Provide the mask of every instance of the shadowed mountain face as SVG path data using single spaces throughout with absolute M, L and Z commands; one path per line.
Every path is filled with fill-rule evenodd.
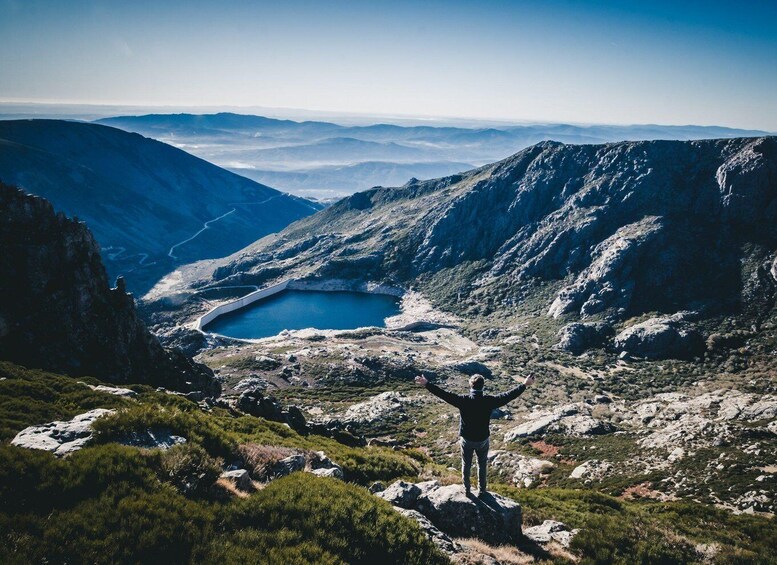
M 221 113 L 205 115 L 179 114 L 159 114 L 105 118 L 98 122 L 152 137 L 184 149 L 221 166 L 253 179 L 301 195 L 319 198 L 330 198 L 347 195 L 374 186 L 393 186 L 407 182 L 411 178 L 427 179 L 453 174 L 502 159 L 524 148 L 547 139 L 568 143 L 598 143 L 627 140 L 724 138 L 763 135 L 763 132 L 714 127 L 645 125 L 627 126 L 544 124 L 506 125 L 476 128 L 390 125 L 345 126 L 324 122 L 279 120 L 258 116 Z
M 650 311 L 673 312 L 690 309 L 710 314 L 748 309 L 755 317 L 767 315 L 773 305 L 775 278 L 770 272 L 777 248 L 777 138 L 760 138 L 682 142 L 662 141 L 573 146 L 545 141 L 497 163 L 461 175 L 359 193 L 223 259 L 180 269 L 179 289 L 221 284 L 265 284 L 285 277 L 344 278 L 420 286 L 442 301 L 474 314 L 499 304 L 541 300 L 544 314 L 554 318 L 603 316 L 613 321 Z M 553 295 L 541 299 L 537 290 L 548 282 L 554 285 Z M 161 295 L 161 286 L 149 296 Z
M 290 196 L 227 171 L 168 145 L 117 129 L 99 125 L 51 120 L 0 121 L 0 179 L 48 199 L 60 210 L 86 221 L 103 249 L 109 276 L 125 274 L 130 290 L 142 292 L 176 265 L 200 259 L 223 256 L 316 211 L 319 207 L 305 200 Z
M 25 365 L 80 376 L 91 376 L 117 383 L 144 383 L 182 390 L 201 390 L 212 393 L 219 389 L 210 370 L 189 360 L 181 352 L 165 350 L 137 317 L 132 296 L 126 293 L 122 278 L 116 288 L 110 288 L 97 244 L 85 225 L 55 212 L 50 203 L 41 198 L 29 195 L 14 187 L 0 183 L 0 358 Z

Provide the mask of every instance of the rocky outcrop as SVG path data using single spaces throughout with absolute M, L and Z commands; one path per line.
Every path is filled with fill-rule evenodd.
M 113 395 L 128 398 L 133 398 L 137 397 L 137 393 L 130 389 L 119 387 L 113 387 L 102 385 L 84 385 L 96 391 L 101 392 Z
M 583 317 L 599 313 L 609 308 L 616 309 L 622 316 L 630 305 L 634 289 L 633 272 L 660 239 L 664 225 L 662 218 L 649 216 L 637 222 L 621 227 L 611 236 L 594 247 L 591 254 L 592 260 L 589 266 L 578 275 L 574 284 L 561 290 L 549 309 L 548 314 L 553 317 L 577 311 Z
M 516 486 L 528 488 L 553 470 L 556 465 L 552 462 L 507 451 L 499 450 L 494 450 L 489 452 L 488 456 L 490 468 L 498 475 L 506 475 L 510 477 L 512 481 Z
M 339 419 L 342 423 L 372 423 L 383 420 L 390 417 L 395 417 L 403 419 L 407 417 L 405 407 L 418 403 L 420 399 L 413 397 L 409 397 L 401 393 L 392 391 L 387 391 L 373 397 L 366 401 L 352 405 L 347 410 Z
M 307 433 L 311 431 L 302 412 L 298 407 L 291 405 L 285 408 L 273 397 L 264 395 L 257 389 L 252 389 L 242 393 L 237 400 L 235 404 L 238 410 L 251 415 L 274 421 L 286 423 L 296 431 L 300 433 Z
M 505 441 L 513 441 L 523 438 L 543 435 L 551 432 L 568 434 L 576 437 L 607 434 L 615 431 L 615 427 L 610 421 L 594 417 L 592 413 L 592 406 L 584 402 L 564 405 L 555 408 L 535 410 L 525 417 L 525 421 L 506 432 L 504 437 Z
M 416 484 L 398 481 L 376 495 L 401 508 L 417 511 L 424 516 L 438 529 L 449 537 L 476 537 L 492 544 L 516 543 L 520 541 L 522 515 L 520 505 L 514 501 L 499 495 L 488 493 L 476 498 L 474 495 L 467 496 L 462 485 L 441 486 L 435 480 Z
M 28 427 L 18 433 L 10 443 L 19 447 L 49 451 L 58 456 L 63 456 L 78 450 L 85 446 L 92 438 L 92 423 L 99 418 L 114 413 L 114 410 L 98 408 L 76 416 L 68 421 L 56 421 L 41 425 Z
M 174 446 L 186 443 L 187 438 L 174 434 L 170 428 L 162 427 L 154 427 L 140 431 L 134 431 L 122 436 L 116 438 L 116 442 L 126 445 L 143 448 L 167 450 Z
M 639 440 L 640 446 L 647 449 L 662 449 L 670 451 L 680 448 L 675 457 L 682 458 L 686 449 L 725 444 L 734 441 L 739 424 L 768 421 L 777 418 L 777 397 L 773 395 L 763 395 L 721 389 L 694 396 L 678 393 L 662 393 L 627 407 L 616 404 L 611 407 L 625 425 L 644 430 L 643 435 Z
M 703 354 L 706 346 L 703 337 L 686 321 L 688 316 L 684 313 L 679 313 L 669 317 L 652 318 L 632 326 L 622 331 L 615 337 L 614 346 L 617 351 L 625 351 L 630 355 L 652 359 L 662 359 L 673 358 L 686 359 Z
M 0 350 L 0 357 L 23 365 L 74 375 L 88 375 L 113 383 L 143 383 L 181 390 L 203 390 L 214 394 L 219 388 L 208 368 L 194 363 L 179 351 L 165 350 L 137 316 L 133 299 L 120 278 L 115 288 L 110 288 L 97 244 L 84 224 L 55 212 L 51 204 L 41 198 L 30 196 L 11 186 L 0 184 Z
M 416 521 L 423 532 L 440 550 L 449 555 L 453 555 L 460 551 L 462 547 L 438 528 L 425 516 L 416 510 L 396 507 L 397 512 Z
M 555 348 L 577 355 L 581 354 L 587 349 L 600 347 L 604 345 L 606 341 L 614 335 L 613 327 L 608 324 L 600 322 L 594 323 L 570 323 L 563 327 L 558 333 L 559 341 Z

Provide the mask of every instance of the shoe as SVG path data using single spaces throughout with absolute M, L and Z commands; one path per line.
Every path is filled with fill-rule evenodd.
M 486 490 L 479 490 L 478 498 L 482 498 L 490 496 L 490 493 Z
M 469 498 L 470 496 L 471 498 L 472 494 L 471 489 L 466 489 L 465 487 L 465 496 Z

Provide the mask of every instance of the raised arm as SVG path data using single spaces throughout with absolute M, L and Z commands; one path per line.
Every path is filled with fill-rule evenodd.
M 461 407 L 464 397 L 455 394 L 445 390 L 431 383 L 424 377 L 419 375 L 415 379 L 416 384 L 423 386 L 431 393 L 448 403 L 456 407 Z
M 522 384 L 520 384 L 516 387 L 504 393 L 493 396 L 494 402 L 494 407 L 500 407 L 507 404 L 522 394 L 526 389 L 529 386 L 535 382 L 535 378 L 533 375 L 529 375 Z

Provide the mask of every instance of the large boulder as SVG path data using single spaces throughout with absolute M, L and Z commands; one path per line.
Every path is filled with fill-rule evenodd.
M 427 536 L 440 550 L 449 555 L 453 555 L 461 550 L 460 546 L 447 535 L 438 528 L 425 516 L 416 510 L 401 508 L 396 509 L 401 514 L 416 521 L 422 530 Z
M 56 421 L 41 425 L 28 427 L 18 433 L 10 443 L 19 447 L 49 451 L 58 456 L 63 456 L 78 450 L 85 446 L 92 438 L 92 424 L 97 419 L 116 411 L 98 408 L 76 416 L 68 421 Z
M 248 414 L 270 420 L 279 421 L 283 421 L 282 408 L 279 402 L 274 398 L 270 396 L 264 396 L 259 390 L 249 390 L 242 393 L 238 399 L 237 404 L 238 409 Z
M 519 542 L 521 537 L 522 512 L 519 503 L 502 496 L 489 493 L 479 497 L 467 496 L 463 486 L 456 484 L 433 489 L 419 497 L 416 508 L 442 531 L 453 537 L 477 537 L 489 543 L 498 544 Z
M 402 508 L 409 509 L 414 507 L 420 494 L 420 489 L 414 484 L 399 480 L 388 487 L 381 491 L 376 492 L 376 495 L 391 503 L 394 506 Z
M 608 339 L 614 335 L 614 331 L 609 324 L 601 322 L 594 323 L 571 323 L 560 329 L 557 335 L 559 342 L 554 346 L 558 349 L 577 355 L 581 354 L 588 349 L 603 346 Z
M 652 318 L 632 326 L 622 331 L 615 337 L 614 344 L 615 349 L 633 355 L 650 359 L 666 359 L 671 358 L 686 359 L 701 355 L 705 349 L 705 342 L 701 335 L 686 322 L 687 316 L 683 314 L 676 314 L 669 317 Z
M 302 454 L 294 454 L 279 461 L 272 466 L 268 474 L 272 478 L 279 478 L 291 474 L 291 473 L 304 470 L 306 466 L 306 457 Z
M 131 446 L 145 448 L 158 448 L 164 450 L 169 449 L 176 445 L 186 443 L 186 438 L 173 434 L 171 428 L 161 427 L 154 427 L 141 431 L 132 431 L 117 439 L 118 443 Z
M 577 437 L 613 433 L 616 429 L 612 423 L 599 417 L 593 417 L 592 406 L 585 402 L 579 402 L 548 409 L 539 409 L 530 413 L 522 423 L 506 432 L 504 437 L 506 441 L 513 441 L 523 438 L 535 436 L 541 436 L 547 433 L 563 433 Z
M 436 481 L 415 484 L 398 481 L 376 495 L 398 507 L 419 512 L 424 516 L 438 529 L 451 538 L 460 537 L 475 537 L 492 544 L 513 544 L 519 542 L 522 535 L 521 531 L 522 515 L 521 507 L 517 502 L 497 494 L 485 493 L 478 497 L 466 494 L 463 485 L 440 486 Z

